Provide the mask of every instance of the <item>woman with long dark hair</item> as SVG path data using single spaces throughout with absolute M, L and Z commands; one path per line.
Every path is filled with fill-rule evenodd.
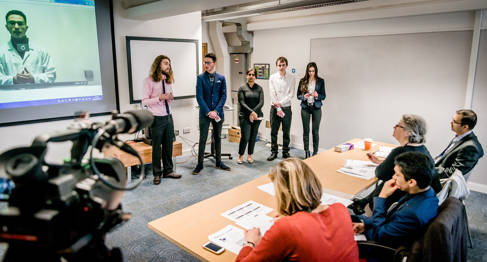
M 297 93 L 297 97 L 301 102 L 301 113 L 303 128 L 303 139 L 305 154 L 306 158 L 310 157 L 309 142 L 309 132 L 310 118 L 312 122 L 313 150 L 313 156 L 318 153 L 319 141 L 319 130 L 322 114 L 321 108 L 323 103 L 322 101 L 326 98 L 325 85 L 324 79 L 318 76 L 318 69 L 316 63 L 310 61 L 306 68 L 306 75 L 300 80 Z

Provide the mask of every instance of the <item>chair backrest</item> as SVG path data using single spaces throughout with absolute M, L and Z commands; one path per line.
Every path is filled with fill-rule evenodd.
M 452 197 L 448 197 L 439 208 L 437 217 L 432 220 L 420 238 L 413 243 L 410 249 L 407 260 L 408 262 L 417 261 L 466 261 L 467 247 L 467 239 L 466 214 L 465 207 L 461 201 Z
M 462 200 L 466 199 L 470 193 L 467 185 L 466 178 L 460 170 L 456 169 L 455 171 L 449 178 L 441 179 L 440 180 L 442 186 L 442 190 L 436 194 L 439 201 L 440 206 L 447 197 L 453 197 Z M 470 172 L 465 175 L 470 175 Z

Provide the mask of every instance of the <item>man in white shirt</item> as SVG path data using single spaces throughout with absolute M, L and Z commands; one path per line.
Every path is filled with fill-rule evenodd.
M 6 15 L 6 27 L 12 37 L 5 46 L 0 47 L 0 85 L 26 84 L 43 83 L 53 83 L 56 78 L 56 72 L 51 57 L 46 51 L 31 43 L 29 38 L 27 38 L 26 33 L 28 28 L 27 23 L 27 19 L 24 13 L 18 10 L 10 10 Z
M 269 83 L 271 102 L 270 118 L 271 126 L 271 154 L 266 160 L 271 161 L 277 158 L 278 150 L 277 138 L 280 125 L 282 124 L 283 140 L 282 157 L 286 158 L 290 157 L 289 153 L 290 131 L 292 117 L 291 100 L 295 93 L 295 77 L 286 72 L 288 61 L 285 57 L 280 57 L 276 59 L 276 64 L 278 71 L 270 76 Z

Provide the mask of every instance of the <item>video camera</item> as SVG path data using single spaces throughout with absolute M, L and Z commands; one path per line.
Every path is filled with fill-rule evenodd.
M 143 172 L 138 181 L 130 187 L 126 187 L 127 181 L 126 172 L 122 163 L 117 158 L 93 158 L 94 149 L 101 151 L 104 146 L 113 145 L 128 153 L 137 157 L 142 164 L 142 159 L 136 151 L 115 136 L 120 133 L 133 133 L 151 125 L 154 116 L 148 111 L 142 109 L 121 114 L 114 113 L 111 120 L 105 123 L 87 123 L 63 132 L 36 137 L 30 147 L 20 147 L 9 150 L 0 155 L 0 176 L 10 179 L 16 184 L 8 201 L 8 207 L 0 211 L 0 241 L 9 244 L 3 261 L 122 261 L 122 253 L 118 248 L 108 249 L 104 242 L 105 234 L 131 217 L 122 212 L 121 203 L 123 191 L 135 189 L 144 179 Z M 44 160 L 49 142 L 73 141 L 70 159 L 61 164 L 49 164 Z M 83 161 L 84 157 L 89 149 L 89 162 Z

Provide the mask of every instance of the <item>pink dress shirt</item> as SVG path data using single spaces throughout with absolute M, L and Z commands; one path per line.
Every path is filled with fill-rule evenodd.
M 146 77 L 143 82 L 144 95 L 142 99 L 142 104 L 148 107 L 148 110 L 151 111 L 154 116 L 165 116 L 169 114 L 166 110 L 166 107 L 164 103 L 167 103 L 172 112 L 171 105 L 173 99 L 169 100 L 164 100 L 160 101 L 159 98 L 160 95 L 163 94 L 162 81 L 154 82 L 151 77 Z M 165 83 L 166 94 L 173 93 L 172 84 Z

